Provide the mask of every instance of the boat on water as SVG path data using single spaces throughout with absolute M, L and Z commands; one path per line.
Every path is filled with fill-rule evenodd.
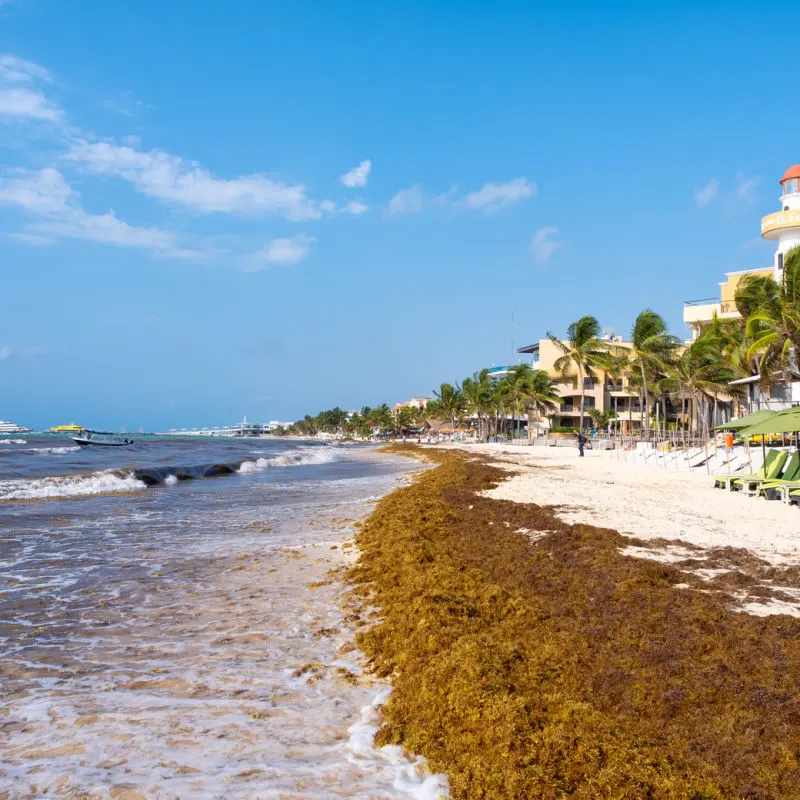
M 9 421 L 0 420 L 0 434 L 30 433 L 31 429 L 16 424 Z
M 80 434 L 84 429 L 82 426 L 72 423 L 71 424 L 55 426 L 50 428 L 50 433 L 73 433 Z
M 133 439 L 123 438 L 109 431 L 99 431 L 87 429 L 80 429 L 79 435 L 71 437 L 74 442 L 82 447 L 96 446 L 101 447 L 121 447 L 130 446 L 135 443 Z

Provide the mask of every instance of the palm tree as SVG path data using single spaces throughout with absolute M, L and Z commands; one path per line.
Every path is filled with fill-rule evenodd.
M 657 385 L 660 391 L 668 391 L 685 402 L 687 396 L 693 400 L 691 429 L 704 436 L 708 435 L 709 400 L 714 400 L 715 406 L 720 396 L 730 395 L 733 391 L 730 382 L 736 378 L 736 373 L 725 363 L 719 338 L 712 332 L 706 331 L 690 344 L 670 366 L 668 376 L 658 381 Z
M 497 392 L 505 401 L 505 405 L 512 410 L 512 429 L 519 433 L 519 416 L 527 410 L 527 402 L 533 370 L 530 365 L 522 363 L 510 368 L 507 375 L 497 386 Z
M 746 307 L 751 300 L 754 288 L 762 289 L 755 305 L 747 317 L 746 333 L 753 340 L 747 351 L 748 358 L 758 358 L 760 385 L 766 389 L 774 384 L 779 376 L 788 381 L 800 377 L 798 358 L 800 351 L 800 246 L 790 251 L 785 257 L 782 282 L 776 285 L 777 291 L 773 291 L 769 284 L 756 285 L 751 282 L 748 287 L 749 291 L 737 299 Z
M 600 339 L 600 325 L 595 317 L 586 315 L 569 325 L 567 332 L 567 341 L 561 341 L 548 331 L 547 336 L 563 354 L 554 362 L 554 366 L 565 378 L 572 365 L 577 371 L 580 390 L 580 431 L 584 429 L 584 407 L 585 395 L 584 376 L 593 377 L 595 368 L 602 365 L 603 357 L 607 355 L 608 347 L 607 343 Z
M 597 430 L 602 430 L 606 428 L 611 420 L 615 418 L 616 415 L 614 409 L 610 409 L 602 411 L 596 408 L 592 408 L 587 411 L 590 417 Z
M 453 434 L 455 434 L 456 424 L 456 419 L 462 414 L 464 407 L 464 399 L 458 384 L 454 386 L 448 383 L 442 383 L 438 392 L 434 391 L 438 410 L 442 415 L 451 420 Z
M 552 381 L 547 372 L 543 370 L 531 370 L 527 377 L 525 384 L 525 408 L 528 418 L 528 435 L 530 439 L 532 431 L 531 417 L 535 415 L 538 421 L 546 411 L 558 409 L 561 398 L 554 389 Z
M 668 334 L 665 322 L 662 317 L 650 309 L 644 309 L 637 317 L 633 326 L 631 339 L 632 343 L 631 359 L 638 366 L 641 378 L 641 390 L 644 425 L 649 429 L 650 411 L 649 405 L 648 376 L 656 380 L 659 375 L 665 375 L 678 343 L 676 338 Z
M 494 386 L 489 378 L 489 369 L 483 369 L 479 373 L 475 373 L 472 378 L 465 378 L 461 385 L 461 391 L 467 412 L 477 415 L 479 423 L 479 433 L 481 437 L 485 436 L 485 424 L 493 407 Z

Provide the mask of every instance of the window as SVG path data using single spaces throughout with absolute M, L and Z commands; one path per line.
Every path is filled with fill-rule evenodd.
M 784 254 L 782 253 L 778 253 L 777 257 L 778 263 L 778 269 L 783 269 L 784 265 Z
M 800 192 L 800 178 L 791 178 L 784 182 L 784 193 L 787 194 L 796 193 Z

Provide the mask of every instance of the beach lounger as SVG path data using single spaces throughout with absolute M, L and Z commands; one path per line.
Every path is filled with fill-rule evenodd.
M 715 487 L 728 489 L 730 491 L 740 489 L 743 479 L 774 479 L 779 475 L 787 456 L 787 451 L 769 450 L 766 455 L 766 459 L 763 466 L 759 470 L 752 474 L 746 475 L 721 475 L 715 476 Z
M 782 484 L 775 488 L 775 492 L 777 496 L 782 502 L 787 504 L 800 502 L 800 480 L 796 481 L 788 482 Z
M 777 499 L 777 488 L 784 484 L 800 481 L 800 452 L 795 451 L 786 463 L 785 468 L 779 478 L 773 479 L 763 478 L 765 479 L 743 479 L 742 486 L 743 493 L 750 495 L 762 494 L 768 499 Z

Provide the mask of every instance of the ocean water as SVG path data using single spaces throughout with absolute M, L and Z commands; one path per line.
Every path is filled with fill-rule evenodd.
M 348 542 L 356 521 L 418 465 L 368 448 L 266 440 L 149 439 L 131 448 L 78 450 L 69 440 L 26 435 L 0 439 L 0 798 L 339 798 L 433 798 L 446 795 L 446 777 L 428 774 L 424 761 L 393 747 L 375 749 L 371 741 L 390 685 L 364 674 L 363 661 L 352 641 L 358 621 L 351 599 L 336 574 L 356 557 Z

